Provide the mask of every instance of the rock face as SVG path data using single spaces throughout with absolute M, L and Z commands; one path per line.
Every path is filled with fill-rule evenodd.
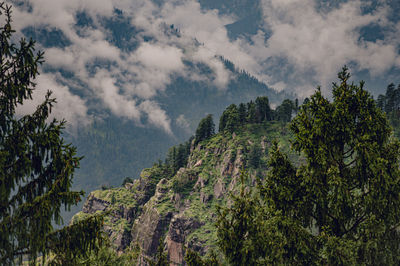
M 90 194 L 87 199 L 83 207 L 82 212 L 91 214 L 96 212 L 99 211 L 103 211 L 107 209 L 107 208 L 110 204 L 110 202 L 97 198 L 92 194 Z
M 170 265 L 182 265 L 184 257 L 184 250 L 183 248 L 185 244 L 186 236 L 193 231 L 198 228 L 204 225 L 198 221 L 191 218 L 179 217 L 174 217 L 171 221 L 169 225 L 168 232 L 166 239 L 166 243 Z
M 138 243 L 143 251 L 144 255 L 151 257 L 156 252 L 160 242 L 160 239 L 164 236 L 165 228 L 167 228 L 174 213 L 170 212 L 160 212 L 156 207 L 158 202 L 163 199 L 166 192 L 163 186 L 167 182 L 163 178 L 159 183 L 156 188 L 156 192 L 152 199 L 144 205 L 142 213 L 134 223 L 132 230 L 132 240 Z
M 116 230 L 112 226 L 108 225 L 119 221 L 123 221 L 128 224 L 133 222 L 136 214 L 136 207 L 132 207 L 124 205 L 115 206 L 108 201 L 102 199 L 95 196 L 95 194 L 91 193 L 83 207 L 82 212 L 86 214 L 93 214 L 97 212 L 106 211 L 110 210 L 110 215 L 107 217 L 110 223 L 104 226 L 104 231 L 108 234 L 114 245 L 117 251 L 122 251 L 131 244 L 131 235 L 129 231 L 124 229 L 120 230 Z
M 145 255 L 152 257 L 151 256 L 156 253 L 160 240 L 164 233 L 164 229 L 168 226 L 173 214 L 172 212 L 168 212 L 164 214 L 159 214 L 156 209 L 152 208 L 148 208 L 135 222 L 133 226 L 132 233 L 132 239 L 138 243 L 142 249 Z
M 153 259 L 160 243 L 168 255 L 171 265 L 185 265 L 184 259 L 186 247 L 192 249 L 203 255 L 216 245 L 216 230 L 215 226 L 217 206 L 223 206 L 229 203 L 227 196 L 229 192 L 236 193 L 240 184 L 240 174 L 243 167 L 250 173 L 251 179 L 246 181 L 249 186 L 254 185 L 256 173 L 267 170 L 264 162 L 258 169 L 252 169 L 248 164 L 247 155 L 252 145 L 261 145 L 263 152 L 260 161 L 265 161 L 269 146 L 267 141 L 268 137 L 261 134 L 253 135 L 248 132 L 242 132 L 233 136 L 228 134 L 224 135 L 219 134 L 208 140 L 191 147 L 186 166 L 180 169 L 171 176 L 161 165 L 156 165 L 151 168 L 143 170 L 139 179 L 120 188 L 92 192 L 84 206 L 83 212 L 89 214 L 101 211 L 110 211 L 105 223 L 104 230 L 108 232 L 117 250 L 123 251 L 136 246 L 140 247 L 141 253 L 138 260 L 138 265 L 147 265 L 147 261 Z M 255 129 L 262 132 L 262 127 Z

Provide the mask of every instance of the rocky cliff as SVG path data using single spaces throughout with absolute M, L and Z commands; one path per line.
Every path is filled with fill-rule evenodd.
M 167 254 L 171 265 L 184 265 L 185 248 L 190 248 L 204 255 L 212 248 L 216 246 L 217 239 L 214 224 L 216 217 L 216 209 L 218 205 L 224 205 L 228 203 L 227 193 L 235 192 L 239 184 L 239 178 L 242 168 L 250 173 L 251 179 L 247 181 L 249 186 L 254 185 L 257 177 L 263 178 L 265 173 L 268 150 L 273 140 L 279 138 L 283 148 L 287 149 L 289 136 L 286 136 L 287 128 L 279 122 L 269 122 L 264 124 L 252 125 L 247 125 L 238 132 L 231 134 L 217 134 L 209 139 L 192 146 L 186 165 L 171 175 L 160 164 L 156 164 L 151 168 L 143 170 L 140 177 L 132 183 L 128 183 L 123 187 L 91 192 L 81 212 L 76 215 L 73 219 L 99 212 L 107 211 L 104 229 L 108 234 L 117 251 L 126 252 L 139 245 L 141 252 L 137 264 L 146 264 L 147 260 L 153 258 L 161 242 Z

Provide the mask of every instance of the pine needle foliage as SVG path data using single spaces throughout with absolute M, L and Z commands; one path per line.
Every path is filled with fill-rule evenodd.
M 79 202 L 84 193 L 83 191 L 78 192 L 70 191 L 74 172 L 78 166 L 81 158 L 76 156 L 76 148 L 69 144 L 65 144 L 61 135 L 66 121 L 53 120 L 48 124 L 47 119 L 56 101 L 51 96 L 51 92 L 47 93 L 43 103 L 39 105 L 34 113 L 18 117 L 16 113 L 16 108 L 27 100 L 31 100 L 39 67 L 43 62 L 43 52 L 35 52 L 35 41 L 21 39 L 18 45 L 11 42 L 13 31 L 11 24 L 11 7 L 4 3 L 0 3 L 0 18 L 4 20 L 0 28 L 0 191 L 0 264 L 5 265 L 21 262 L 24 257 L 34 261 L 39 256 L 44 256 L 52 252 L 64 252 L 65 261 L 73 262 L 73 256 L 86 253 L 87 248 L 91 248 L 100 236 L 101 217 L 95 217 L 85 222 L 55 231 L 51 222 L 62 225 L 62 219 L 60 213 L 61 205 L 68 209 Z
M 247 193 L 243 186 L 239 196 L 231 195 L 232 205 L 219 211 L 217 224 L 219 245 L 229 265 L 400 265 L 400 259 L 400 172 L 399 168 L 400 142 L 392 137 L 389 124 L 382 110 L 376 106 L 372 97 L 363 87 L 365 83 L 355 84 L 349 82 L 350 74 L 345 66 L 338 76 L 341 83 L 333 85 L 333 102 L 323 97 L 319 88 L 301 108 L 291 123 L 291 129 L 294 135 L 292 148 L 304 157 L 305 162 L 299 166 L 294 165 L 275 143 L 270 151 L 269 170 L 265 179 L 259 181 L 257 193 Z

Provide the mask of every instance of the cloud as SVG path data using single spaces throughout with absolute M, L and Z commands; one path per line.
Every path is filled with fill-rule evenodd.
M 60 95 L 59 104 L 67 108 L 70 103 L 68 99 L 73 99 L 86 108 L 77 109 L 76 115 L 71 115 L 69 119 L 90 121 L 87 109 L 102 107 L 116 115 L 133 121 L 139 125 L 146 123 L 159 128 L 171 134 L 171 118 L 155 100 L 178 75 L 192 80 L 208 82 L 223 91 L 231 79 L 232 74 L 217 57 L 222 56 L 275 89 L 294 91 L 303 97 L 312 92 L 317 84 L 327 88 L 343 64 L 350 64 L 352 72 L 367 71 L 373 78 L 383 75 L 392 68 L 400 68 L 400 24 L 387 20 L 389 7 L 383 3 L 369 13 L 362 11 L 367 2 L 359 0 L 350 1 L 320 9 L 318 0 L 261 0 L 260 5 L 263 15 L 259 31 L 248 39 L 240 38 L 230 39 L 225 26 L 236 21 L 235 15 L 222 15 L 216 10 L 206 10 L 196 0 L 172 0 L 157 4 L 149 0 L 58 0 L 14 0 L 24 4 L 14 7 L 14 24 L 18 32 L 27 27 L 60 31 L 70 43 L 65 46 L 49 47 L 45 49 L 45 65 L 43 78 L 38 80 L 39 87 L 53 87 Z M 135 30 L 135 34 L 125 40 L 125 47 L 117 47 L 112 41 L 114 28 L 106 26 L 105 21 L 126 20 Z M 382 29 L 383 38 L 372 40 L 363 37 L 361 29 L 372 25 Z M 187 61 L 207 65 L 214 73 L 210 77 L 202 75 L 198 69 L 184 65 Z M 91 22 L 86 25 L 77 25 L 77 14 L 85 14 Z M 116 15 L 115 9 L 123 11 L 120 15 Z M 96 106 L 88 104 L 98 101 Z
M 189 122 L 184 115 L 185 114 L 180 114 L 177 118 L 175 122 L 177 126 L 178 126 L 184 130 L 189 133 L 190 131 L 190 124 Z
M 143 115 L 148 123 L 171 133 L 170 125 L 171 121 L 164 110 L 152 99 L 170 83 L 173 76 L 180 75 L 190 79 L 198 80 L 200 76 L 190 70 L 182 63 L 186 60 L 208 65 L 215 73 L 211 79 L 203 78 L 203 81 L 209 82 L 221 89 L 225 88 L 230 78 L 230 73 L 216 56 L 223 46 L 229 43 L 224 25 L 230 20 L 226 17 L 220 17 L 217 11 L 204 11 L 196 1 L 171 1 L 160 7 L 147 0 L 130 1 L 124 0 L 107 1 L 49 0 L 27 0 L 16 6 L 14 14 L 15 27 L 19 31 L 27 27 L 51 30 L 55 29 L 63 34 L 70 44 L 59 47 L 49 47 L 45 49 L 46 70 L 72 73 L 72 77 L 63 79 L 63 89 L 70 87 L 85 99 L 97 99 L 115 115 L 130 119 L 140 125 Z M 138 49 L 124 49 L 110 43 L 111 29 L 104 26 L 104 19 L 114 19 L 116 9 L 122 10 L 124 18 L 131 22 L 133 26 L 139 30 L 137 35 L 129 43 Z M 90 18 L 91 23 L 82 27 L 77 24 L 77 15 L 83 12 Z M 195 37 L 204 42 L 209 38 L 220 45 L 196 45 Z M 169 24 L 175 24 L 188 34 L 178 34 L 169 28 Z M 60 89 L 55 85 L 54 90 Z M 40 78 L 39 83 L 44 81 Z
M 67 129 L 72 130 L 79 125 L 86 125 L 91 122 L 91 118 L 87 113 L 87 108 L 84 100 L 70 91 L 68 87 L 61 84 L 57 81 L 57 76 L 53 74 L 40 74 L 37 79 L 38 86 L 35 89 L 32 96 L 32 100 L 25 101 L 23 105 L 18 106 L 17 111 L 17 115 L 24 115 L 31 114 L 36 110 L 37 106 L 43 103 L 46 94 L 48 90 L 53 91 L 52 97 L 58 99 L 48 119 L 50 121 L 56 118 L 59 120 L 65 119 L 67 122 Z
M 144 111 L 147 114 L 147 118 L 150 123 L 156 126 L 160 127 L 169 134 L 172 135 L 172 132 L 170 126 L 170 120 L 167 115 L 165 111 L 161 109 L 157 103 L 153 101 L 146 100 L 139 105 L 140 109 Z
M 137 54 L 138 61 L 142 63 L 145 66 L 150 68 L 163 70 L 166 71 L 178 71 L 183 68 L 183 64 L 181 59 L 182 57 L 182 51 L 175 47 L 163 47 L 147 43 L 143 43 L 137 50 L 134 54 Z
M 289 65 L 288 69 L 290 76 L 285 81 L 296 88 L 298 93 L 308 94 L 311 90 L 302 91 L 304 87 L 317 83 L 325 86 L 335 79 L 335 74 L 343 64 L 352 64 L 355 71 L 366 70 L 373 76 L 379 75 L 397 65 L 399 55 L 396 47 L 400 44 L 398 40 L 390 39 L 379 40 L 375 42 L 364 40 L 360 32 L 360 28 L 374 24 L 384 28 L 391 25 L 386 19 L 388 7 L 384 6 L 377 8 L 374 12 L 365 14 L 362 12 L 363 2 L 359 1 L 350 1 L 343 3 L 336 8 L 332 8 L 326 11 L 318 10 L 316 6 L 317 2 L 313 0 L 262 0 L 262 5 L 264 16 L 264 30 L 270 32 L 270 37 L 265 40 L 262 33 L 254 37 L 258 46 L 251 52 L 264 51 L 258 55 L 261 60 L 267 62 L 273 62 L 271 67 L 277 62 L 284 65 Z M 308 80 L 300 77 L 309 77 Z

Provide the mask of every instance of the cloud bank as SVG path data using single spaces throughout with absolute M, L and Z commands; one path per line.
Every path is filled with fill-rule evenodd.
M 259 7 L 263 14 L 258 33 L 249 38 L 241 37 L 230 39 L 225 26 L 236 21 L 235 15 L 222 15 L 216 10 L 206 10 L 195 0 L 172 0 L 158 5 L 149 0 L 86 0 L 25 0 L 12 2 L 15 6 L 13 15 L 14 25 L 19 34 L 26 28 L 41 29 L 59 32 L 69 43 L 65 45 L 48 45 L 41 43 L 45 50 L 46 67 L 38 81 L 38 88 L 53 89 L 58 100 L 55 116 L 61 116 L 73 123 L 90 123 L 91 117 L 88 113 L 94 98 L 105 109 L 120 117 L 132 120 L 139 125 L 153 125 L 172 135 L 171 119 L 154 98 L 163 92 L 176 76 L 208 82 L 223 91 L 233 75 L 216 56 L 222 56 L 230 60 L 239 68 L 245 70 L 275 89 L 293 91 L 302 97 L 310 94 L 317 84 L 327 88 L 343 64 L 349 64 L 353 72 L 367 71 L 371 77 L 382 76 L 390 70 L 400 68 L 400 24 L 387 19 L 390 7 L 381 1 L 372 11 L 364 12 L 368 2 L 357 0 L 345 2 L 336 6 L 321 8 L 317 0 L 260 0 Z M 118 26 L 108 26 L 105 21 L 127 23 L 135 33 L 121 33 L 123 45 L 118 46 L 113 42 Z M 186 66 L 185 61 L 206 64 L 213 72 L 212 78 L 202 76 Z M 365 38 L 362 29 L 371 26 L 379 28 L 383 37 L 372 39 Z M 29 104 L 24 107 L 25 112 L 34 105 Z M 183 116 L 176 121 L 183 125 Z

